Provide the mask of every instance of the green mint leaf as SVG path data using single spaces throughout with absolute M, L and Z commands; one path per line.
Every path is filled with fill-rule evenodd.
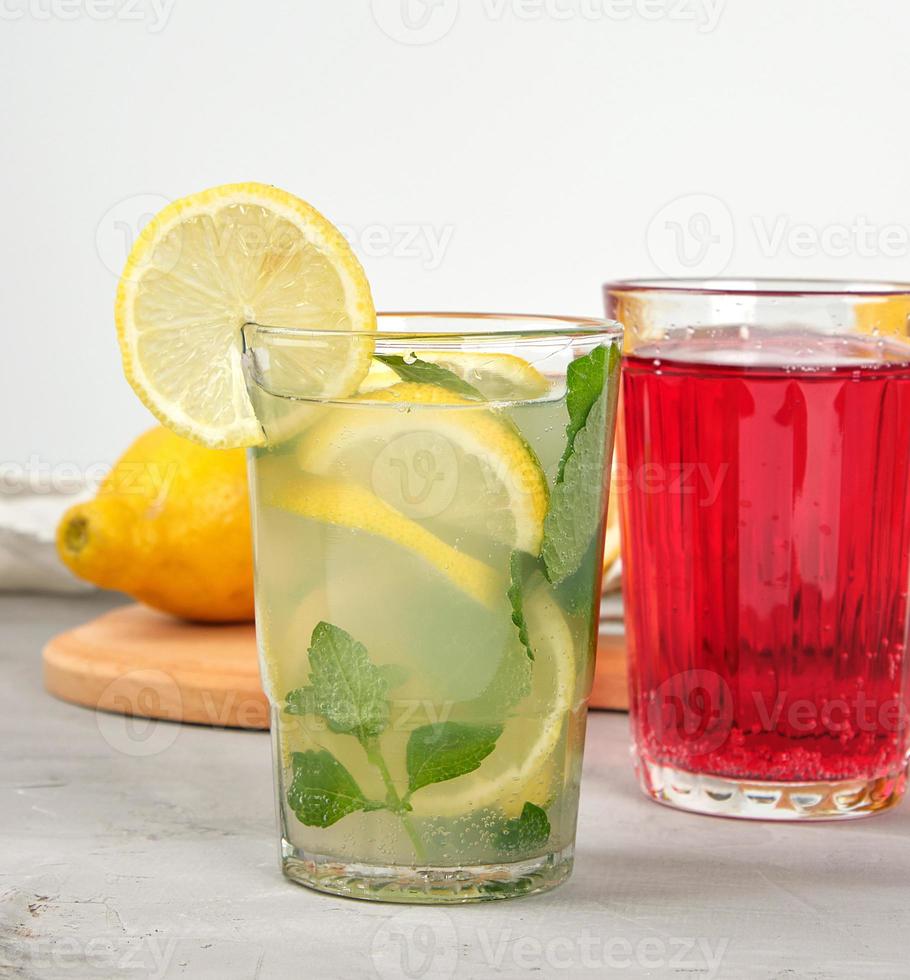
M 344 766 L 328 752 L 308 750 L 304 752 L 294 752 L 291 757 L 293 773 L 292 781 L 287 793 L 287 801 L 300 822 L 308 826 L 327 827 L 349 814 L 366 808 L 375 809 L 374 805 L 367 801 L 355 780 Z
M 451 370 L 440 365 L 420 360 L 413 353 L 409 359 L 399 355 L 383 355 L 375 354 L 374 358 L 392 368 L 403 381 L 435 385 L 446 389 L 469 399 L 484 401 L 484 396 L 478 389 L 465 381 Z
M 400 686 L 406 682 L 410 675 L 410 671 L 402 665 L 398 664 L 383 664 L 378 667 L 380 673 L 384 678 L 387 684 L 390 689 Z
M 582 406 L 587 403 L 592 381 L 597 375 L 597 362 L 593 361 L 578 373 L 570 377 L 568 402 L 575 389 L 567 434 L 570 443 L 564 456 L 564 464 L 551 494 L 550 506 L 544 522 L 544 537 L 541 553 L 549 580 L 557 585 L 579 569 L 594 537 L 601 527 L 606 500 L 604 487 L 613 447 L 607 444 L 607 436 L 613 429 L 616 399 L 616 386 L 610 383 L 618 369 L 619 353 L 613 346 L 608 353 L 601 354 L 604 366 L 600 374 L 602 386 L 598 396 L 590 406 L 580 427 L 574 429 Z M 603 347 L 586 356 L 591 359 Z M 575 364 L 587 359 L 581 357 Z
M 608 365 L 607 348 L 601 346 L 594 349 L 588 354 L 573 361 L 567 368 L 567 386 L 566 403 L 569 419 L 566 429 L 566 446 L 558 467 L 556 482 L 560 483 L 563 479 L 565 466 L 572 452 L 576 435 L 584 427 L 591 409 L 603 391 L 607 377 L 612 373 L 613 359 L 618 356 L 615 347 L 610 347 L 610 359 Z
M 541 848 L 549 839 L 551 828 L 547 813 L 540 807 L 530 802 L 526 802 L 519 818 L 506 821 L 497 834 L 497 843 L 500 848 L 513 852 L 522 852 L 531 851 Z
M 344 630 L 325 622 L 320 622 L 314 629 L 309 650 L 310 681 L 317 712 L 325 718 L 331 730 L 338 733 L 351 733 L 362 741 L 378 736 L 386 727 L 389 721 L 388 680 L 383 671 L 369 660 L 365 647 Z
M 498 725 L 472 725 L 456 722 L 445 722 L 423 726 L 414 730 L 409 739 L 406 752 L 406 763 L 409 781 L 409 793 L 431 784 L 449 780 L 474 771 L 493 750 L 503 728 Z
M 598 561 L 601 557 L 597 539 L 592 537 L 587 550 L 577 570 L 556 586 L 556 594 L 563 609 L 573 615 L 585 614 L 590 616 L 597 606 L 595 599 L 599 599 L 601 582 Z
M 305 686 L 291 691 L 286 695 L 284 710 L 286 714 L 293 715 L 307 715 L 317 713 L 317 708 L 313 688 L 309 686 Z
M 579 569 L 593 537 L 597 532 L 603 516 L 606 451 L 604 426 L 608 395 L 604 393 L 591 409 L 586 425 L 575 437 L 573 450 L 566 464 L 563 481 L 555 486 L 551 495 L 550 507 L 544 521 L 544 537 L 541 553 L 549 580 L 555 584 L 560 583 Z
M 512 621 L 517 628 L 520 641 L 525 649 L 529 659 L 533 661 L 535 657 L 530 641 L 526 622 L 523 610 L 523 585 L 525 577 L 525 567 L 526 558 L 525 553 L 518 551 L 512 551 L 510 558 L 510 585 L 507 593 L 512 609 Z

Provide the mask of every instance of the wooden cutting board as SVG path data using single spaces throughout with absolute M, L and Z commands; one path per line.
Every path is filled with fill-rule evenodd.
M 123 714 L 226 727 L 264 729 L 269 727 L 268 703 L 260 685 L 256 642 L 253 624 L 216 626 L 188 624 L 136 604 L 113 610 L 84 625 L 54 637 L 43 650 L 45 689 L 58 698 L 89 707 Z M 617 627 L 601 634 L 591 706 L 626 709 L 625 652 L 621 630 Z

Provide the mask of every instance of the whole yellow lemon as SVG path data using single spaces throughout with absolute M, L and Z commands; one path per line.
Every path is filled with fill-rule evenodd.
M 114 466 L 93 500 L 73 506 L 62 518 L 57 534 L 57 547 L 62 560 L 76 575 L 104 588 L 121 591 L 152 607 L 188 619 L 214 622 L 243 621 L 253 619 L 253 579 L 250 519 L 244 450 L 212 450 L 193 443 L 159 426 L 140 436 Z

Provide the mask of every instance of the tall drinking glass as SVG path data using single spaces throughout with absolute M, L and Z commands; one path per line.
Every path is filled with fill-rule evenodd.
M 271 707 L 282 868 L 290 879 L 324 891 L 384 901 L 461 902 L 501 898 L 545 890 L 567 878 L 572 866 L 587 700 L 591 686 L 605 514 L 620 360 L 621 328 L 606 321 L 462 314 L 382 314 L 376 335 L 246 325 L 244 359 L 248 388 L 267 441 L 249 454 L 255 526 L 257 622 L 263 680 Z M 307 394 L 315 352 L 340 340 L 363 357 L 363 377 L 356 395 L 330 403 Z
M 606 287 L 606 309 L 626 325 L 618 482 L 621 498 L 626 626 L 629 641 L 631 712 L 637 773 L 644 792 L 659 801 L 697 812 L 743 817 L 788 819 L 852 817 L 892 807 L 905 791 L 908 757 L 908 586 L 910 582 L 910 347 L 907 343 L 910 285 L 779 281 L 679 281 L 614 282 Z

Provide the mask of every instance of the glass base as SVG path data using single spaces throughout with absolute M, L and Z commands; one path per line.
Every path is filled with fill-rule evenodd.
M 830 820 L 856 818 L 888 810 L 902 800 L 907 778 L 906 768 L 895 774 L 868 780 L 848 780 L 800 783 L 755 781 L 692 773 L 639 758 L 636 767 L 639 783 L 646 795 L 659 802 L 679 809 L 703 814 L 747 819 L 795 821 L 804 820 Z
M 342 896 L 375 901 L 418 904 L 460 904 L 504 899 L 541 893 L 556 887 L 570 876 L 573 864 L 574 847 L 570 846 L 559 852 L 520 862 L 454 867 L 426 867 L 380 866 L 340 861 L 335 857 L 303 853 L 282 838 L 282 872 L 292 881 L 316 890 Z

